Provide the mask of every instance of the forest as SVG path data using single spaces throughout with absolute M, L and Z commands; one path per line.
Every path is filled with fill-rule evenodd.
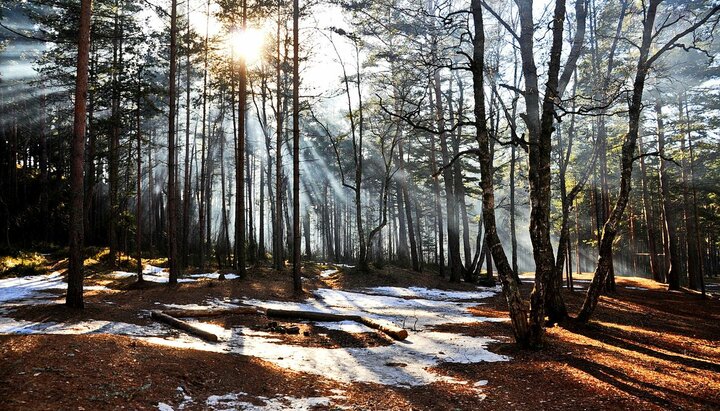
M 326 409 L 720 409 L 720 62 L 720 2 L 707 0 L 0 0 L 0 409 L 155 409 L 159 410 Z

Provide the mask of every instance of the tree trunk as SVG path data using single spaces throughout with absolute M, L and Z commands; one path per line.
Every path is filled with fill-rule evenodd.
M 658 260 L 657 246 L 654 228 L 656 222 L 651 203 L 648 190 L 647 174 L 645 160 L 643 156 L 643 148 L 642 135 L 638 134 L 638 146 L 640 158 L 641 184 L 643 208 L 643 212 L 647 233 L 647 239 L 649 258 L 650 269 L 652 277 L 655 281 L 660 282 L 664 281 L 664 277 L 661 272 Z
M 177 0 L 171 0 L 170 55 L 170 59 L 168 115 L 168 175 L 167 210 L 168 220 L 167 224 L 168 230 L 169 284 L 177 284 L 179 275 L 177 233 L 177 194 L 175 165 L 176 157 L 175 136 L 176 116 L 177 112 L 176 105 L 177 53 Z
M 83 178 L 87 95 L 88 87 L 88 74 L 90 39 L 90 24 L 92 8 L 92 0 L 81 0 L 81 4 L 79 25 L 74 110 L 74 123 L 72 145 L 71 182 L 71 202 L 69 232 L 69 246 L 70 252 L 68 274 L 68 285 L 66 297 L 66 305 L 73 308 L 83 308 L 83 260 L 83 199 L 84 183 Z
M 191 47 L 190 40 L 190 25 L 188 19 L 186 35 L 186 63 L 185 68 L 186 74 L 185 85 L 186 99 L 185 122 L 185 139 L 184 152 L 185 156 L 183 169 L 184 173 L 183 188 L 182 223 L 181 256 L 181 262 L 183 267 L 187 267 L 188 263 L 190 227 L 191 171 L 190 150 L 190 130 L 191 104 L 191 72 L 190 51 Z M 186 2 L 186 15 L 189 20 L 190 13 L 190 1 Z
M 535 284 L 531 297 L 529 344 L 533 346 L 540 344 L 542 339 L 545 311 L 545 292 L 553 277 L 555 262 L 550 236 L 550 201 L 552 136 L 554 128 L 555 100 L 561 97 L 558 92 L 563 26 L 565 18 L 565 0 L 556 0 L 553 21 L 553 33 L 545 95 L 542 102 L 542 113 L 540 109 L 540 99 L 537 70 L 534 60 L 534 45 L 535 25 L 533 17 L 533 2 L 528 0 L 518 1 L 521 31 L 520 44 L 523 72 L 525 79 L 526 124 L 529 137 L 529 172 L 531 212 L 530 217 L 530 236 L 533 247 L 533 255 L 536 267 Z
M 612 263 L 612 247 L 623 213 L 628 201 L 631 187 L 633 162 L 637 148 L 636 144 L 639 132 L 643 93 L 645 82 L 649 67 L 648 60 L 649 52 L 653 37 L 653 29 L 658 5 L 662 0 L 651 0 L 645 14 L 642 41 L 633 87 L 632 99 L 628 111 L 628 132 L 624 139 L 622 148 L 620 188 L 614 208 L 604 225 L 600 242 L 600 252 L 597 266 L 591 283 L 580 311 L 577 318 L 581 322 L 588 322 L 599 300 L 600 294 L 610 272 Z
M 454 179 L 452 167 L 444 167 L 442 172 L 444 184 L 446 204 L 446 213 L 448 240 L 448 263 L 450 271 L 450 282 L 459 282 L 461 277 L 461 266 L 459 236 L 459 230 L 457 208 L 454 192 Z M 440 131 L 439 138 L 441 157 L 444 166 L 449 164 L 450 159 L 447 141 L 447 133 L 443 131 L 445 126 L 439 70 L 435 70 L 433 82 L 435 101 L 435 111 L 437 127 Z
M 282 174 L 282 134 L 283 120 L 281 107 L 282 103 L 282 84 L 281 69 L 280 50 L 281 40 L 280 36 L 281 32 L 280 5 L 280 1 L 278 1 L 278 13 L 276 53 L 276 114 L 276 152 L 275 175 L 275 226 L 273 232 L 273 260 L 275 269 L 280 271 L 284 267 L 283 238 L 283 203 Z
M 235 154 L 236 168 L 235 188 L 236 194 L 235 221 L 235 239 L 234 266 L 239 276 L 243 278 L 246 274 L 246 215 L 245 192 L 245 156 L 247 97 L 247 68 L 244 56 L 239 56 L 239 63 L 238 120 L 237 141 Z M 246 0 L 242 0 L 242 30 L 247 31 L 247 5 Z
M 669 187 L 669 181 L 666 170 L 667 166 L 664 156 L 665 152 L 665 144 L 664 121 L 662 113 L 662 103 L 658 97 L 655 103 L 655 111 L 657 124 L 658 146 L 658 152 L 664 157 L 660 157 L 659 164 L 660 194 L 661 199 L 663 232 L 663 246 L 665 258 L 665 276 L 670 290 L 679 290 L 680 284 L 681 266 L 678 251 L 677 235 L 678 231 L 676 214 L 670 198 Z
M 206 252 L 207 248 L 205 242 L 206 229 L 205 225 L 206 211 L 206 202 L 207 176 L 208 172 L 207 167 L 208 143 L 207 132 L 207 104 L 208 94 L 207 90 L 208 86 L 208 60 L 210 0 L 208 0 L 206 6 L 206 30 L 204 44 L 203 70 L 202 115 L 202 139 L 201 160 L 200 183 L 200 194 L 198 222 L 199 226 L 199 266 L 200 270 L 205 270 Z
M 484 31 L 481 0 L 472 0 L 471 4 L 474 24 L 473 57 L 470 65 L 472 73 L 474 97 L 474 112 L 476 120 L 476 138 L 479 147 L 478 152 L 481 171 L 482 202 L 483 220 L 488 238 L 488 243 L 496 263 L 504 294 L 507 300 L 514 334 L 517 343 L 522 346 L 527 346 L 531 343 L 527 311 L 518 287 L 497 233 L 495 218 L 495 201 L 493 175 L 493 162 L 489 147 L 489 137 L 485 121 L 484 74 Z
M 111 85 L 112 89 L 111 98 L 111 120 L 110 143 L 108 155 L 108 167 L 109 179 L 108 177 L 110 207 L 108 217 L 108 233 L 109 247 L 108 262 L 111 267 L 115 267 L 117 260 L 118 235 L 117 234 L 117 222 L 120 210 L 118 202 L 119 170 L 119 145 L 121 121 L 120 114 L 120 83 L 119 76 L 121 72 L 122 60 L 123 56 L 120 14 L 122 9 L 118 0 L 115 0 L 115 8 L 112 52 L 113 50 L 112 65 L 112 76 Z
M 142 154 L 141 150 L 142 146 L 142 135 L 140 110 L 141 106 L 141 85 L 138 83 L 136 106 L 136 121 L 137 143 L 137 152 L 136 150 L 137 160 L 136 207 L 136 250 L 137 272 L 137 281 L 142 283 L 143 279 L 142 271 L 143 271 L 142 257 L 141 253 L 142 247 L 142 197 L 141 193 L 142 187 Z
M 693 206 L 692 194 L 690 190 L 694 188 L 692 165 L 692 143 L 689 116 L 685 116 L 683 135 L 681 137 L 681 150 L 683 154 L 682 169 L 681 167 L 682 178 L 683 215 L 686 233 L 686 239 L 687 271 L 689 287 L 694 290 L 700 290 L 702 281 L 701 266 L 699 256 L 699 245 L 696 222 L 697 218 L 696 210 Z M 681 96 L 678 101 L 679 105 L 679 121 L 683 124 L 683 114 L 686 110 L 686 105 L 685 96 Z

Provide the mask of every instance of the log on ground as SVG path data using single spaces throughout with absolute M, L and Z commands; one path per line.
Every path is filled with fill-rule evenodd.
M 199 317 L 214 317 L 228 315 L 243 315 L 264 314 L 264 311 L 255 307 L 247 306 L 243 306 L 241 307 L 221 308 L 205 310 L 179 309 L 171 310 L 163 310 L 162 312 L 167 315 L 178 318 Z
M 151 318 L 198 337 L 206 341 L 217 342 L 219 339 L 217 335 L 200 329 L 186 322 L 166 314 L 160 311 L 151 311 Z
M 336 322 L 341 321 L 355 321 L 382 332 L 397 340 L 405 340 L 408 336 L 408 332 L 404 329 L 395 326 L 390 324 L 383 324 L 371 318 L 357 315 L 349 315 L 311 311 L 291 310 L 267 309 L 267 317 L 284 318 L 295 318 L 316 321 Z

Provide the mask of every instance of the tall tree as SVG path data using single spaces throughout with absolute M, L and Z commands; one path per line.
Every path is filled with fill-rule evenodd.
M 299 148 L 300 142 L 299 117 L 300 113 L 299 102 L 299 86 L 300 82 L 299 73 L 299 16 L 300 12 L 298 0 L 293 0 L 293 100 L 292 104 L 293 116 L 293 286 L 296 293 L 302 292 L 301 267 L 301 242 L 300 219 L 300 152 Z
M 238 120 L 237 141 L 235 157 L 236 165 L 236 196 L 237 196 L 235 216 L 235 257 L 234 262 L 235 268 L 241 277 L 245 276 L 246 272 L 246 217 L 245 194 L 245 152 L 246 134 L 247 90 L 247 65 L 246 56 L 241 54 L 239 57 L 239 91 Z M 242 12 L 242 27 L 243 33 L 247 33 L 247 0 L 242 0 L 241 8 Z
M 170 29 L 170 56 L 168 106 L 168 141 L 167 204 L 167 229 L 169 276 L 169 284 L 177 284 L 179 275 L 178 244 L 177 232 L 178 220 L 176 158 L 176 151 L 175 142 L 176 138 L 177 92 L 177 35 L 178 31 L 177 18 L 177 0 L 171 0 Z
M 676 47 L 679 41 L 696 30 L 714 17 L 720 10 L 720 5 L 713 6 L 703 15 L 673 36 L 665 43 L 658 47 L 654 54 L 650 54 L 651 45 L 657 36 L 655 24 L 659 6 L 663 0 L 650 0 L 644 9 L 643 29 L 642 40 L 633 84 L 632 97 L 628 111 L 628 132 L 624 139 L 622 149 L 620 190 L 613 209 L 608 219 L 604 224 L 600 244 L 600 254 L 593 278 L 580 311 L 577 318 L 580 322 L 587 322 L 593 313 L 599 299 L 600 294 L 611 268 L 612 248 L 624 210 L 628 202 L 631 185 L 632 170 L 635 157 L 645 81 L 651 67 L 665 52 Z M 664 24 L 657 30 L 661 31 L 668 27 Z
M 75 91 L 73 138 L 72 143 L 71 188 L 72 206 L 70 212 L 70 237 L 69 242 L 70 252 L 68 276 L 68 286 L 66 298 L 66 305 L 75 308 L 80 308 L 84 307 L 83 294 L 83 242 L 84 231 L 83 226 L 84 176 L 83 178 L 86 120 L 86 112 L 89 70 L 90 30 L 90 25 L 92 6 L 92 0 L 82 0 L 81 4 L 78 37 L 78 48 Z

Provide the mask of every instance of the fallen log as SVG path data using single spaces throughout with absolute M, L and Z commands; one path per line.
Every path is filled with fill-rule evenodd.
M 184 321 L 178 319 L 160 311 L 151 311 L 151 318 L 171 326 L 203 339 L 207 341 L 216 342 L 219 340 L 218 336 L 212 333 L 200 329 Z
M 383 324 L 371 318 L 357 315 L 350 315 L 309 311 L 293 310 L 267 309 L 266 313 L 268 317 L 283 318 L 296 318 L 314 321 L 336 322 L 341 321 L 355 321 L 382 332 L 397 340 L 405 340 L 408 336 L 408 332 L 404 329 L 395 326 L 390 324 Z
M 264 314 L 263 310 L 249 306 L 222 308 L 204 310 L 183 309 L 167 310 L 163 310 L 162 312 L 167 315 L 174 317 L 184 318 L 191 317 L 211 317 L 227 315 Z
M 357 321 L 369 327 L 380 331 L 392 337 L 393 339 L 401 341 L 406 339 L 408 337 L 408 333 L 405 329 L 395 326 L 391 324 L 382 324 L 371 318 L 360 316 L 356 316 L 358 317 Z
M 328 313 L 312 311 L 293 310 L 271 309 L 267 309 L 266 313 L 268 317 L 281 318 L 296 318 L 315 321 L 335 322 L 342 321 L 348 321 L 346 320 L 354 321 L 356 316 L 352 316 L 340 314 Z

